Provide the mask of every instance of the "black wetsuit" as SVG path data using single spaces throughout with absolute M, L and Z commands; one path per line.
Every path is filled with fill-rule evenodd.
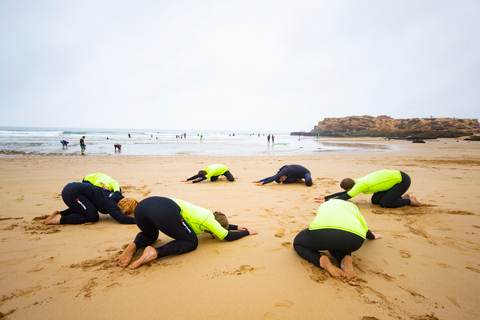
M 280 179 L 283 175 L 288 177 L 282 183 L 296 183 L 301 179 L 305 179 L 305 185 L 310 186 L 313 184 L 310 171 L 304 167 L 300 165 L 286 165 L 281 167 L 276 175 L 260 180 L 264 184 L 271 183 L 269 182 L 275 181 L 280 184 Z
M 135 210 L 135 217 L 136 223 L 141 231 L 136 237 L 134 241 L 137 248 L 145 247 L 154 243 L 158 238 L 160 231 L 174 240 L 162 246 L 155 248 L 158 254 L 157 258 L 164 257 L 169 255 L 186 253 L 195 250 L 198 245 L 198 237 L 188 223 L 184 219 L 180 212 L 180 207 L 172 200 L 168 198 L 155 196 L 144 199 L 137 206 Z M 240 239 L 250 233 L 246 230 L 235 232 L 229 232 L 224 239 L 230 241 Z M 237 230 L 237 225 L 229 225 L 228 230 Z
M 60 222 L 62 224 L 81 224 L 89 222 L 95 222 L 99 220 L 99 216 L 98 212 L 105 214 L 109 214 L 117 221 L 123 224 L 135 224 L 135 218 L 128 216 L 122 214 L 118 206 L 118 202 L 120 199 L 112 192 L 90 184 L 73 182 L 66 185 L 62 192 L 62 198 L 64 202 L 69 208 L 60 212 L 62 216 Z
M 365 240 L 360 236 L 354 233 L 338 229 L 319 229 L 311 230 L 307 228 L 302 231 L 295 237 L 293 245 L 297 253 L 303 258 L 319 267 L 320 267 L 320 262 L 319 262 L 321 255 L 318 250 L 328 250 L 333 257 L 340 263 L 346 255 L 351 255 L 351 253 L 359 249 L 363 244 Z M 366 235 L 367 239 L 376 239 L 369 229 Z

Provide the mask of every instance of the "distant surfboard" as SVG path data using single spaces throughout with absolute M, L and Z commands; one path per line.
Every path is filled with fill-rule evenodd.
M 275 143 L 275 145 L 289 145 L 289 143 Z

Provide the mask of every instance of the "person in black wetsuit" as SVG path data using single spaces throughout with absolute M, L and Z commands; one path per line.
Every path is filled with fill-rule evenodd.
M 68 208 L 62 211 L 55 211 L 45 220 L 45 224 L 81 224 L 89 222 L 97 222 L 99 219 L 99 213 L 108 214 L 117 221 L 123 224 L 135 224 L 135 219 L 127 215 L 133 213 L 137 201 L 132 198 L 123 198 L 119 201 L 118 197 L 111 191 L 89 184 L 73 182 L 66 185 L 62 192 L 62 199 Z
M 310 171 L 304 167 L 300 165 L 286 165 L 281 167 L 276 175 L 260 180 L 254 181 L 252 182 L 259 186 L 275 181 L 278 183 L 285 183 L 283 184 L 291 183 L 295 183 L 300 181 L 304 179 L 306 186 L 311 186 L 313 184 Z
M 206 232 L 228 241 L 233 241 L 248 235 L 258 234 L 258 231 L 246 227 L 229 224 L 228 220 L 224 214 L 219 212 L 213 212 L 178 199 L 154 196 L 145 199 L 139 202 L 135 210 L 135 217 L 136 223 L 141 231 L 136 237 L 134 241 L 128 245 L 120 257 L 118 263 L 122 267 L 128 267 L 134 269 L 153 260 L 170 255 L 187 253 L 196 249 L 198 245 L 198 239 L 197 235 Z M 157 239 L 160 231 L 174 240 L 162 246 L 155 248 L 151 246 Z M 138 249 L 145 247 L 143 254 L 139 259 L 130 264 L 134 255 Z M 234 233 L 230 230 L 236 230 Z

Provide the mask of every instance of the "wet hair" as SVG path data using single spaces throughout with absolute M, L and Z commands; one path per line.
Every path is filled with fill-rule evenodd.
M 138 202 L 136 199 L 129 197 L 121 199 L 118 203 L 118 207 L 122 210 L 124 211 L 125 215 L 129 215 L 133 214 L 138 203 Z
M 355 181 L 352 179 L 350 178 L 346 178 L 342 180 L 340 184 L 341 188 L 345 190 L 351 189 L 355 185 Z
M 229 223 L 228 219 L 225 214 L 217 211 L 213 213 L 216 220 L 220 223 L 223 228 L 228 229 L 229 225 Z
M 201 177 L 203 177 L 207 175 L 207 172 L 205 170 L 201 170 L 198 172 L 198 176 Z

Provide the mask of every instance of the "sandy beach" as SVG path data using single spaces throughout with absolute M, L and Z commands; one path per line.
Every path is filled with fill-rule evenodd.
M 393 151 L 357 154 L 353 155 L 329 153 L 307 156 L 251 157 L 152 157 L 130 156 L 48 156 L 0 158 L 0 200 L 2 204 L 0 215 L 0 319 L 313 319 L 477 319 L 480 300 L 480 197 L 477 190 L 480 179 L 480 143 L 451 139 L 442 139 L 416 144 L 406 141 L 371 139 L 340 140 L 336 143 L 370 143 L 396 146 Z M 120 225 L 108 215 L 101 215 L 100 222 L 81 225 L 46 226 L 43 219 L 53 211 L 65 209 L 60 193 L 67 182 L 80 181 L 87 173 L 104 172 L 120 182 L 124 195 L 141 199 L 151 196 L 175 197 L 205 208 L 224 212 L 232 223 L 252 227 L 260 232 L 233 242 L 220 241 L 205 234 L 199 235 L 199 247 L 191 253 L 160 259 L 134 270 L 118 267 L 117 261 L 122 249 L 133 240 L 139 230 L 136 225 Z M 358 279 L 356 286 L 331 277 L 328 273 L 303 260 L 292 248 L 293 238 L 312 221 L 319 205 L 312 198 L 340 191 L 339 182 L 346 177 L 358 178 L 379 169 L 397 169 L 405 172 L 413 179 L 409 192 L 423 204 L 420 208 L 410 206 L 394 209 L 383 209 L 370 203 L 370 196 L 361 194 L 350 200 L 358 206 L 372 231 L 383 235 L 382 239 L 367 242 L 352 256 Z M 271 176 L 285 164 L 301 164 L 311 171 L 314 184 L 309 188 L 303 184 L 255 186 L 252 181 Z M 222 163 L 229 167 L 236 179 L 234 183 L 224 180 L 189 185 L 179 182 L 212 163 Z M 169 238 L 161 233 L 156 245 L 168 242 Z

